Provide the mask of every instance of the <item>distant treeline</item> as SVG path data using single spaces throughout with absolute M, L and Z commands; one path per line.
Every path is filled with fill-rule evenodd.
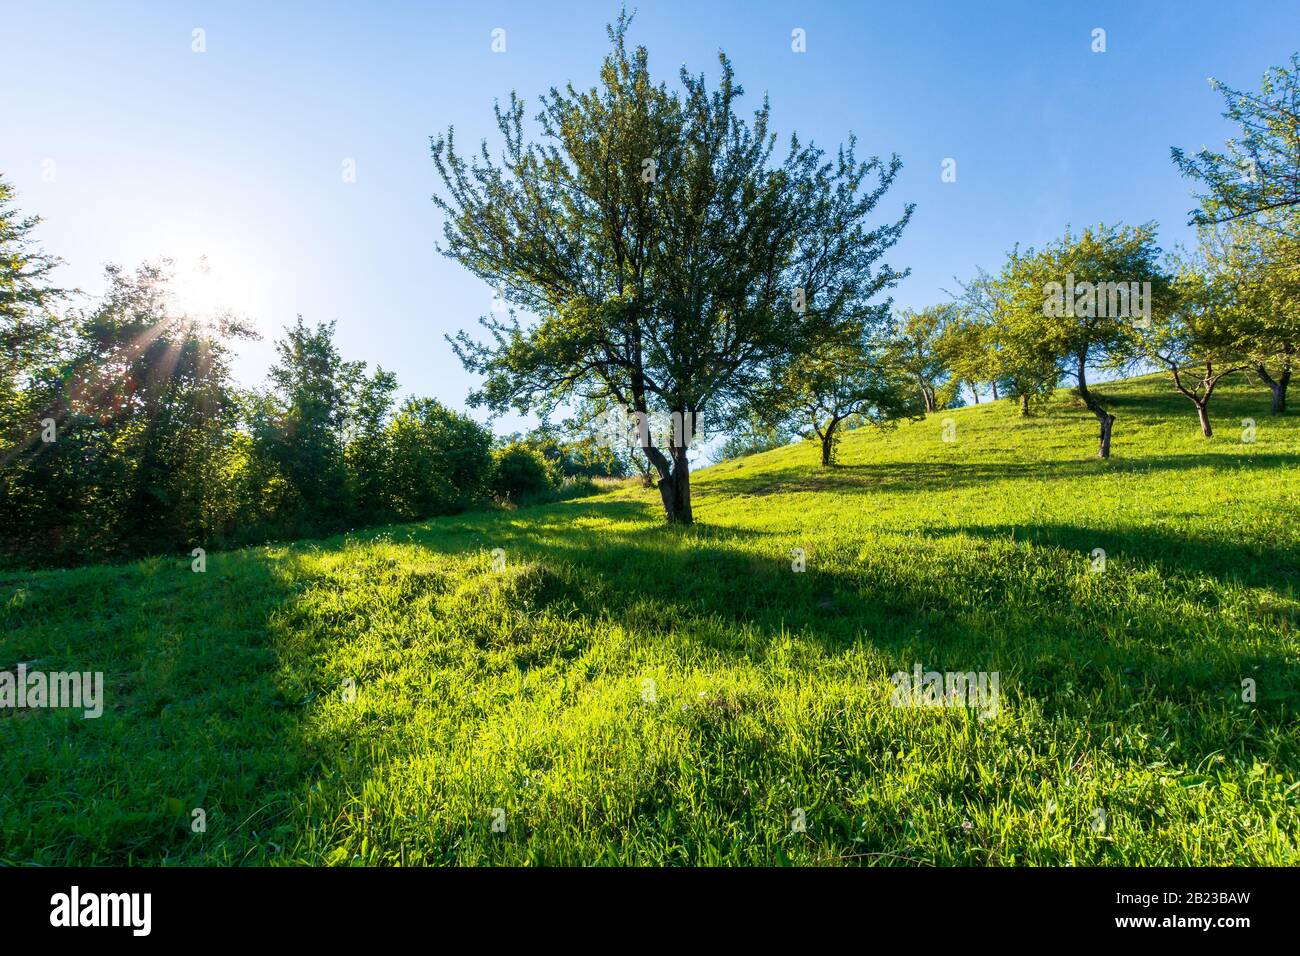
M 331 533 L 363 525 L 449 514 L 496 500 L 525 501 L 581 493 L 583 476 L 623 474 L 618 458 L 564 441 L 549 429 L 496 442 L 488 428 L 428 397 L 395 402 L 398 384 L 393 373 L 341 358 L 333 340 L 333 325 L 297 322 L 285 330 L 265 390 L 236 388 L 230 372 L 230 344 L 255 333 L 233 316 L 196 318 L 177 314 L 168 287 L 168 263 L 148 264 L 133 271 L 108 267 L 106 293 L 87 308 L 63 307 L 79 298 L 46 282 L 57 261 L 34 246 L 29 236 L 38 220 L 15 211 L 11 187 L 0 184 L 0 564 L 65 565 Z

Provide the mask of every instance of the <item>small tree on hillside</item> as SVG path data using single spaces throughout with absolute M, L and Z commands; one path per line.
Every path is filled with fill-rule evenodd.
M 1202 433 L 1207 438 L 1213 434 L 1207 407 L 1216 387 L 1224 377 L 1247 368 L 1248 364 L 1239 349 L 1235 312 L 1239 307 L 1231 277 L 1207 268 L 1203 258 L 1185 257 L 1174 262 L 1172 306 L 1156 314 L 1149 326 L 1141 331 L 1146 353 L 1169 369 L 1175 388 L 1192 402 L 1197 411 Z
M 785 371 L 780 384 L 781 402 L 789 411 L 790 421 L 801 426 L 806 437 L 817 437 L 821 447 L 821 465 L 829 467 L 835 464 L 838 444 L 844 429 L 865 424 L 884 426 L 906 417 L 924 417 L 924 403 L 905 372 L 887 362 L 884 346 L 867 342 L 859 347 L 841 347 L 817 356 L 807 357 Z
M 993 327 L 982 321 L 980 317 L 963 312 L 959 308 L 954 319 L 945 328 L 941 335 L 939 346 L 955 387 L 964 384 L 969 387 L 974 404 L 979 405 L 981 384 L 990 383 L 995 401 L 997 396 L 996 371 L 996 354 L 990 340 Z
M 1018 401 L 1022 416 L 1029 416 L 1031 404 L 1049 396 L 1059 376 L 1055 360 L 1037 337 L 1022 338 L 1009 320 L 1001 278 L 979 269 L 974 280 L 959 284 L 961 291 L 953 297 L 962 323 L 971 329 L 959 337 L 950 348 L 957 373 L 971 381 L 988 381 L 994 402 L 1003 397 Z
M 946 405 L 945 399 L 955 390 L 944 347 L 944 334 L 947 326 L 957 315 L 954 305 L 944 304 L 917 311 L 903 309 L 897 316 L 885 360 L 890 367 L 901 370 L 916 387 L 926 414 L 933 412 Z
M 1234 304 L 1232 325 L 1236 333 L 1238 348 L 1261 383 L 1271 391 L 1273 415 L 1285 412 L 1288 388 L 1300 355 L 1300 242 L 1248 220 L 1241 220 L 1202 230 L 1201 250 L 1207 266 L 1230 290 Z
M 1007 316 L 1014 343 L 1031 365 L 1043 357 L 1055 362 L 1058 375 L 1073 380 L 1077 397 L 1099 421 L 1098 457 L 1109 458 L 1115 416 L 1109 412 L 1107 401 L 1088 386 L 1089 368 L 1118 371 L 1128 368 L 1138 353 L 1138 329 L 1167 304 L 1169 282 L 1159 265 L 1160 250 L 1155 243 L 1154 223 L 1136 227 L 1102 225 L 1086 229 L 1077 236 L 1069 232 L 1040 251 L 1013 254 L 999 283 L 1007 301 Z
M 608 30 L 613 46 L 600 71 L 600 87 L 582 93 L 570 86 L 546 93 L 536 120 L 542 143 L 530 142 L 524 127 L 524 104 L 515 96 L 496 112 L 505 154 L 495 162 L 485 146 L 470 160 L 457 151 L 452 130 L 433 140 L 433 156 L 447 194 L 434 198 L 445 215 L 445 253 L 497 289 L 507 302 L 537 317 L 532 325 L 486 317 L 487 344 L 461 333 L 452 343 L 467 368 L 486 377 L 471 399 L 495 410 L 548 408 L 576 398 L 599 399 L 640 416 L 669 412 L 680 422 L 666 449 L 648 441 L 642 451 L 655 470 L 667 520 L 692 521 L 688 453 L 699 422 L 712 415 L 720 421 L 747 405 L 773 365 L 782 366 L 805 354 L 860 339 L 871 300 L 900 277 L 881 260 L 911 215 L 874 227 L 866 224 L 901 168 L 898 159 L 857 161 L 852 140 L 829 162 L 821 150 L 792 138 L 784 160 L 775 165 L 766 102 L 748 123 L 735 112 L 742 92 L 724 55 L 717 90 L 682 70 L 682 94 L 652 83 L 645 48 L 627 49 L 625 14 Z

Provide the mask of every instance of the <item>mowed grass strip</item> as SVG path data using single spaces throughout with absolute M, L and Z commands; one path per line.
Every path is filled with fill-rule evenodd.
M 0 669 L 104 671 L 107 701 L 100 720 L 61 710 L 0 711 L 0 864 L 1169 864 L 1297 864 L 1300 815 L 1299 417 L 1270 418 L 1266 393 L 1239 380 L 1214 396 L 1215 438 L 1201 439 L 1191 405 L 1157 376 L 1103 386 L 1118 417 L 1112 461 L 1095 461 L 1095 423 L 1065 392 L 1030 420 L 1008 401 L 936 414 L 886 433 L 850 432 L 836 469 L 822 469 L 811 444 L 738 460 L 696 474 L 694 528 L 663 527 L 654 492 L 630 489 L 563 504 L 384 528 L 334 539 L 208 555 L 206 574 L 192 573 L 188 556 L 77 570 L 0 575 Z M 919 663 L 927 670 L 999 673 L 1001 708 L 987 720 L 971 709 L 893 707 L 890 675 Z M 203 809 L 207 830 L 194 833 L 193 809 Z M 957 440 L 941 440 L 949 417 Z

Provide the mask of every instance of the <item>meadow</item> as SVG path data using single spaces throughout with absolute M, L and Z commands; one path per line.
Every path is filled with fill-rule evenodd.
M 1095 459 L 1096 422 L 1064 389 L 1030 419 L 1007 401 L 936 413 L 892 430 L 848 432 L 836 468 L 822 468 L 812 442 L 727 462 L 695 474 L 695 526 L 665 526 L 657 492 L 632 486 L 579 500 L 377 528 L 323 540 L 208 554 L 205 573 L 193 573 L 188 555 L 72 570 L 0 573 L 0 666 L 105 672 L 106 710 L 99 720 L 56 709 L 0 712 L 0 864 L 297 864 L 1294 865 L 1300 862 L 1300 492 L 1300 417 L 1270 417 L 1267 391 L 1241 380 L 1222 386 L 1211 407 L 1216 435 L 1201 438 L 1192 406 L 1157 375 L 1101 386 L 1117 416 L 1112 460 Z M 928 669 L 999 673 L 999 712 L 892 706 L 891 673 Z

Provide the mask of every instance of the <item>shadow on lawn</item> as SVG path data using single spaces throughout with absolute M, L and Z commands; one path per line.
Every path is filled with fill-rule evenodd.
M 1225 627 L 1212 639 L 1178 613 L 1179 605 L 1201 603 L 1212 620 L 1216 592 L 1195 580 L 1205 573 L 1292 595 L 1297 573 L 1296 557 L 1278 548 L 1216 545 L 1142 528 L 1103 533 L 1083 527 L 1035 525 L 954 529 L 953 534 L 1033 543 L 1078 554 L 1081 574 L 1091 548 L 1103 546 L 1120 569 L 1158 566 L 1172 588 L 1169 605 L 1125 606 L 1107 589 L 1079 590 L 1065 580 L 1038 577 L 1033 589 L 1013 591 L 996 567 L 942 584 L 916 576 L 826 571 L 810 559 L 806 573 L 794 573 L 784 548 L 753 533 L 728 528 L 654 529 L 637 533 L 603 532 L 598 540 L 514 541 L 521 559 L 570 567 L 587 587 L 559 598 L 596 631 L 608 621 L 634 627 L 654 641 L 671 630 L 690 632 L 711 651 L 762 660 L 773 640 L 785 632 L 811 638 L 833 655 L 861 643 L 875 647 L 897 668 L 909 668 L 913 660 L 946 669 L 996 670 L 1042 704 L 1045 713 L 1069 712 L 1085 717 L 1079 708 L 1090 692 L 1121 693 L 1198 710 L 1210 702 L 1231 710 L 1243 676 L 1268 675 L 1261 706 L 1293 711 L 1300 698 L 1300 664 L 1285 646 L 1299 624 L 1293 602 L 1263 603 L 1258 621 L 1277 642 L 1267 648 L 1245 638 L 1241 624 Z M 1201 735 L 1206 751 L 1239 745 L 1238 739 Z M 1045 559 L 1021 548 L 1011 559 L 1030 569 Z M 1123 639 L 1103 638 L 1103 624 Z
M 279 563 L 256 550 L 209 556 L 206 574 L 192 573 L 189 557 L 30 575 L 21 598 L 0 604 L 0 661 L 36 661 L 43 669 L 103 672 L 104 711 L 100 719 L 82 720 L 77 712 L 47 709 L 0 720 L 0 775 L 8 782 L 0 801 L 0 862 L 56 865 L 95 865 L 137 863 L 239 863 L 266 853 L 265 846 L 285 840 L 280 832 L 291 806 L 291 794 L 310 770 L 311 759 L 297 732 L 302 702 L 285 698 L 281 679 L 282 653 L 274 637 L 273 617 L 294 595 Z M 191 809 L 203 808 L 208 831 L 199 837 L 191 828 Z
M 1120 713 L 1167 727 L 1183 741 L 1178 760 L 1192 767 L 1214 752 L 1250 752 L 1253 738 L 1240 733 L 1238 690 L 1243 676 L 1259 676 L 1260 692 L 1251 735 L 1284 731 L 1300 697 L 1300 664 L 1295 653 L 1297 556 L 1283 548 L 1225 544 L 1144 528 L 1100 531 L 1076 525 L 980 525 L 930 537 L 968 536 L 988 543 L 990 561 L 955 580 L 934 581 L 898 562 L 894 572 L 821 567 L 812 553 L 805 574 L 793 573 L 786 536 L 721 526 L 664 527 L 653 501 L 572 501 L 509 514 L 470 515 L 365 532 L 342 539 L 210 556 L 207 574 L 192 574 L 187 559 L 28 577 L 0 618 L 0 663 L 42 658 L 50 669 L 105 670 L 107 707 L 103 720 L 72 723 L 51 711 L 0 720 L 0 770 L 10 785 L 0 797 L 8 863 L 271 862 L 300 835 L 302 803 L 335 759 L 334 744 L 363 769 L 376 759 L 362 742 L 321 741 L 311 724 L 314 705 L 339 689 L 328 669 L 328 649 L 347 627 L 366 628 L 364 563 L 357 568 L 360 588 L 312 568 L 312 553 L 382 539 L 452 557 L 504 547 L 511 560 L 564 570 L 557 579 L 580 586 L 541 592 L 537 609 L 564 608 L 593 636 L 613 622 L 631 625 L 651 643 L 676 630 L 718 655 L 760 662 L 783 633 L 808 636 L 832 656 L 864 643 L 884 654 L 889 666 L 1002 671 L 1004 689 L 1037 701 L 1047 715 L 1066 714 L 1091 724 L 1091 708 L 1103 703 L 1102 725 Z M 1040 576 L 1032 589 L 1014 592 L 992 560 L 1016 560 L 1031 569 L 1045 557 L 1001 544 L 1009 539 L 1084 556 L 1102 546 L 1120 569 L 1158 566 L 1175 596 L 1211 612 L 1188 622 L 1177 604 L 1124 608 L 1103 588 L 1081 594 L 1063 580 Z M 884 477 L 886 487 L 926 489 L 955 474 L 964 483 L 1023 473 L 1022 465 L 891 464 L 835 470 Z M 1204 575 L 1251 585 L 1288 598 L 1263 607 L 1251 633 L 1230 622 L 1207 639 L 1216 593 L 1197 582 Z M 324 588 L 344 588 L 346 624 L 303 633 L 297 617 Z M 1173 471 L 1214 463 L 1211 454 L 1157 460 L 1155 467 Z M 1271 455 L 1241 457 L 1244 468 L 1294 467 L 1294 458 Z M 205 807 L 210 831 L 199 841 L 188 827 L 187 810 Z M 1099 624 L 1117 622 L 1124 640 L 1101 638 Z M 1070 475 L 1096 464 L 1079 462 L 1056 469 Z M 29 816 L 31 805 L 70 809 Z
M 504 547 L 512 567 L 541 567 L 542 588 L 528 595 L 527 613 L 555 613 L 576 623 L 588 644 L 615 623 L 647 643 L 693 641 L 720 662 L 745 658 L 759 665 L 784 633 L 814 640 L 829 657 L 865 645 L 883 654 L 886 672 L 921 661 L 927 668 L 999 671 L 1013 703 L 1035 702 L 1047 717 L 1077 721 L 1104 739 L 1121 714 L 1177 742 L 1177 764 L 1193 768 L 1214 753 L 1244 754 L 1286 725 L 1300 691 L 1300 666 L 1282 639 L 1264 649 L 1231 641 L 1243 632 L 1229 628 L 1214 641 L 1185 634 L 1173 608 L 1121 608 L 1105 590 L 1080 594 L 1065 581 L 1037 578 L 1036 590 L 1011 592 L 997 566 L 944 582 L 901 572 L 819 568 L 813 554 L 804 573 L 794 573 L 784 539 L 762 532 L 700 524 L 690 528 L 664 527 L 652 502 L 597 501 L 542 508 L 514 516 L 469 516 L 364 535 L 454 558 Z M 1270 549 L 1226 548 L 1207 558 L 1202 542 L 1135 528 L 1103 542 L 1114 558 L 1141 568 L 1157 563 L 1175 586 L 1192 588 L 1194 576 L 1258 561 L 1257 580 L 1280 590 L 1290 587 L 1295 559 Z M 295 714 L 280 726 L 292 737 L 289 753 L 306 752 L 294 804 L 309 807 L 317 783 L 339 798 L 354 794 L 395 755 L 305 723 Z M 1040 525 L 1031 527 L 991 526 L 953 531 L 993 542 L 1009 537 L 1086 555 L 1096 544 L 1091 528 Z M 295 604 L 338 582 L 312 578 L 292 556 L 281 564 L 287 599 L 271 620 L 283 650 L 294 640 Z M 1240 678 L 1257 675 L 1263 689 L 1248 734 L 1241 733 Z M 342 812 L 338 805 L 321 801 L 304 826 L 319 830 L 326 846 L 334 822 L 318 814 Z M 295 675 L 286 686 L 315 686 L 318 696 L 336 692 L 324 670 Z M 521 672 L 552 662 L 580 667 L 581 648 L 545 659 L 517 658 Z M 440 822 L 448 862 L 454 862 L 462 825 L 448 819 Z M 472 711 L 462 726 L 467 734 L 491 732 L 491 714 Z M 1098 623 L 1128 616 L 1122 641 L 1100 637 Z M 1044 557 L 1021 547 L 1011 557 L 1029 568 Z M 306 656 L 315 666 L 322 655 L 300 646 L 281 669 Z M 327 646 L 336 635 L 318 628 L 311 640 Z M 817 681 L 816 664 L 809 664 L 808 681 Z M 311 699 L 298 703 L 310 718 Z

